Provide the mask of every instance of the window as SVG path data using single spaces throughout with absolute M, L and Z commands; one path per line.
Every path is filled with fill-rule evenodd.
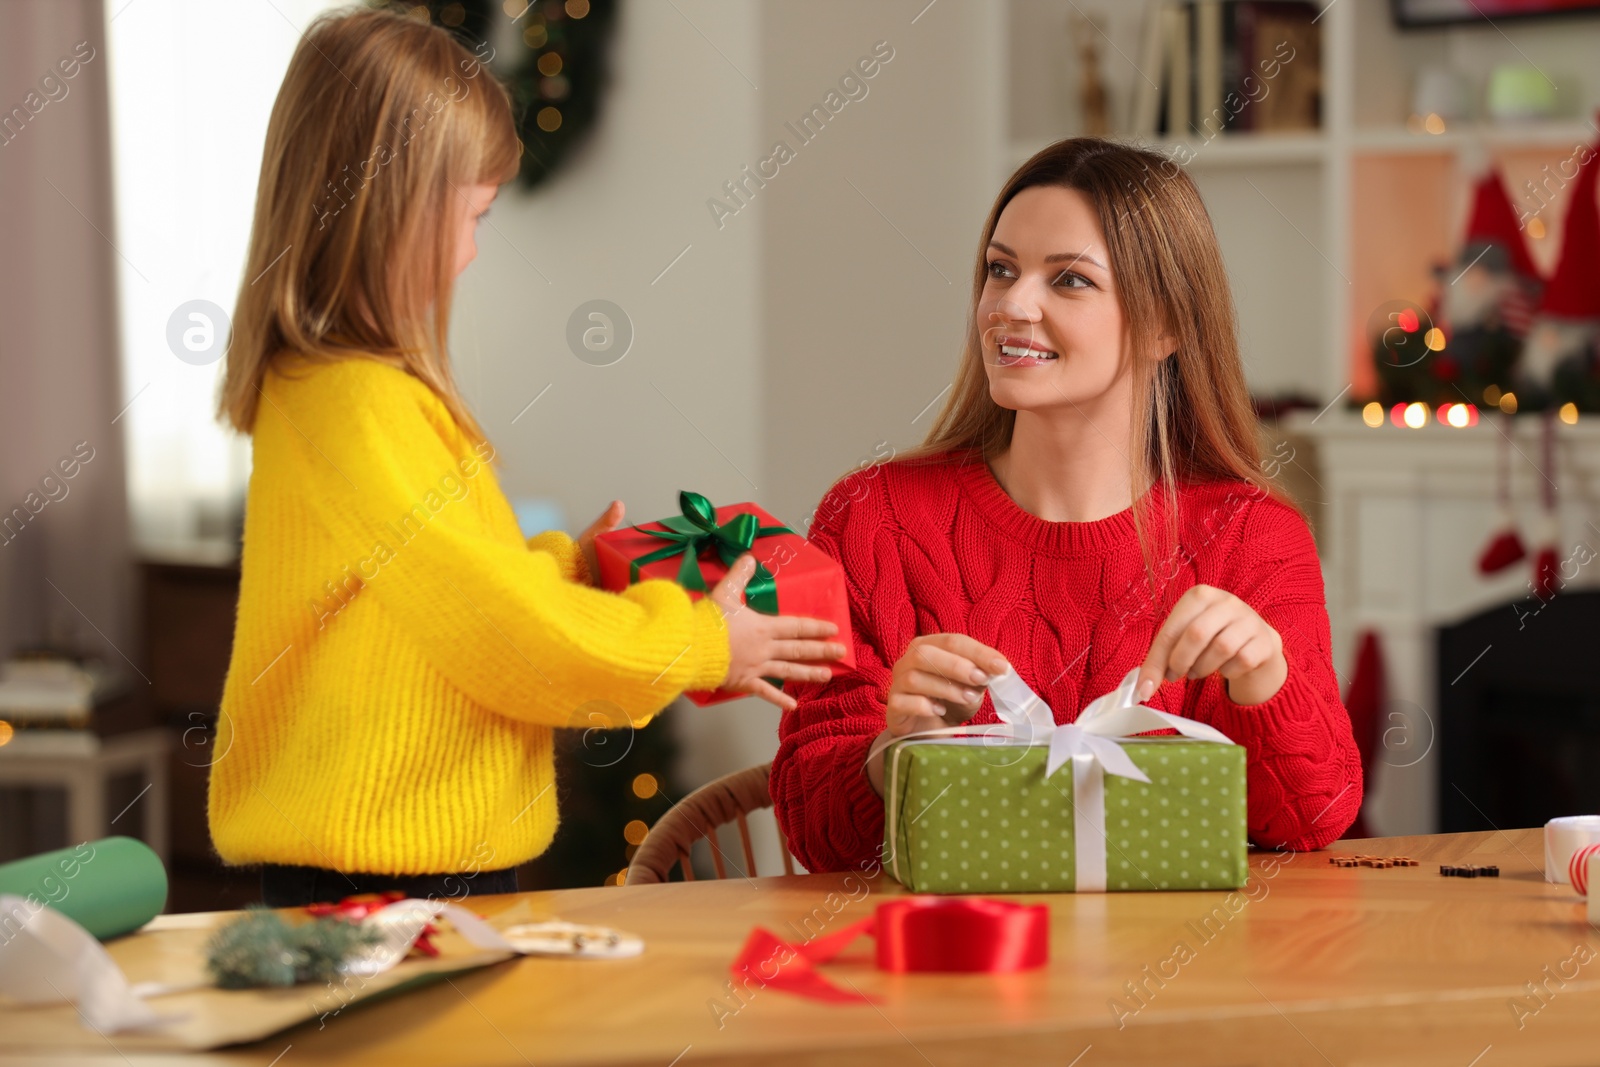
M 110 0 L 107 26 L 118 281 L 123 361 L 122 411 L 118 418 L 127 442 L 129 496 L 134 540 L 142 550 L 193 547 L 208 540 L 230 542 L 249 476 L 249 441 L 218 424 L 214 412 L 223 361 L 185 362 L 167 340 L 176 313 L 192 300 L 208 301 L 230 315 L 241 280 L 268 117 L 293 50 L 307 22 L 332 5 L 324 0 L 271 0 L 219 3 L 214 0 Z M 181 314 L 174 325 L 193 342 L 203 341 L 208 323 Z M 226 324 L 210 323 L 218 351 L 227 343 Z

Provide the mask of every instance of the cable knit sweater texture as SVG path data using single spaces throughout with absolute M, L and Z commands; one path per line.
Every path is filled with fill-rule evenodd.
M 619 595 L 589 589 L 582 555 L 569 537 L 556 531 L 524 541 L 481 444 L 475 449 L 428 386 L 403 370 L 369 359 L 348 359 L 269 372 L 254 430 L 237 622 L 211 776 L 209 815 L 214 844 L 227 862 L 296 864 L 375 874 L 427 874 L 514 866 L 544 851 L 557 827 L 551 728 L 595 724 L 588 713 L 599 710 L 615 726 L 641 726 L 684 689 L 713 688 L 726 676 L 729 647 L 720 608 L 665 581 L 644 582 Z
M 1061 523 L 1039 520 L 1014 504 L 983 461 L 950 458 L 930 464 L 890 463 L 847 476 L 824 497 L 809 537 L 845 567 L 858 669 L 826 684 L 795 688 L 799 707 L 783 716 L 770 784 L 777 814 L 794 854 L 813 872 L 870 865 L 882 844 L 884 805 L 862 770 L 869 746 L 886 725 L 885 703 L 893 665 L 918 634 L 961 632 L 999 650 L 1064 723 L 1142 663 L 1173 601 L 1194 584 L 1208 584 L 1238 595 L 1282 636 L 1288 679 L 1272 700 L 1251 707 L 1232 704 L 1219 676 L 1165 683 L 1147 704 L 1211 724 L 1247 748 L 1248 832 L 1256 845 L 1304 850 L 1326 846 L 1354 821 L 1364 792 L 1359 755 L 1333 674 L 1321 569 L 1309 531 L 1298 513 L 1239 482 L 1192 485 L 1178 492 L 1178 548 L 1154 553 L 1156 576 L 1171 579 L 1152 590 L 1129 510 L 1096 522 Z M 1150 527 L 1159 540 L 1165 515 L 1153 494 Z M 997 722 L 988 697 L 974 723 Z

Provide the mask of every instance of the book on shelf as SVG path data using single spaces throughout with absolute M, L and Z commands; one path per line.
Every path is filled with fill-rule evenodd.
M 1135 135 L 1176 139 L 1209 138 L 1221 132 L 1314 130 L 1320 127 L 1322 87 L 1320 33 L 1315 5 L 1298 0 L 1176 0 L 1150 6 L 1147 14 L 1130 125 Z
M 1207 116 L 1219 116 L 1224 114 L 1223 68 L 1224 38 L 1223 3 L 1219 0 L 1199 0 L 1195 7 L 1195 121 L 1192 125 L 1196 132 L 1207 133 L 1203 125 Z
M 123 693 L 127 688 L 126 680 L 96 663 L 81 664 L 64 659 L 24 657 L 0 663 L 0 720 L 16 728 L 31 727 L 88 728 L 97 706 Z
M 1193 114 L 1192 79 L 1190 30 L 1192 13 L 1188 4 L 1173 4 L 1163 9 L 1165 54 L 1162 69 L 1165 100 L 1163 110 L 1165 131 L 1175 137 L 1188 136 Z

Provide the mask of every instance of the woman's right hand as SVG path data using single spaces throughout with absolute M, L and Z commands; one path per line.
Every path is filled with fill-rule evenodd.
M 829 621 L 791 616 L 769 616 L 748 608 L 743 601 L 744 588 L 755 573 L 755 558 L 747 554 L 738 560 L 708 596 L 722 607 L 728 632 L 730 655 L 729 670 L 721 688 L 756 695 L 787 711 L 798 706 L 794 699 L 765 680 L 771 678 L 824 683 L 833 676 L 825 661 L 842 659 L 848 651 L 843 643 L 820 640 L 837 635 L 838 627 Z
M 986 686 L 1010 668 L 1001 653 L 963 634 L 942 633 L 920 636 L 912 640 L 894 666 L 886 703 L 888 734 L 897 737 L 920 730 L 960 725 L 974 716 L 980 707 Z
M 960 725 L 974 716 L 980 708 L 986 685 L 1011 668 L 1001 653 L 963 634 L 942 633 L 920 636 L 912 640 L 894 666 L 886 703 L 887 727 L 880 738 L 898 738 L 918 731 Z M 881 795 L 883 787 L 882 759 L 872 761 L 868 767 L 869 780 Z

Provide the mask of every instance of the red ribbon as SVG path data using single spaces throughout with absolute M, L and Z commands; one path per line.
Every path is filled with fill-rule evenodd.
M 877 968 L 896 973 L 921 972 L 1009 973 L 1043 966 L 1049 955 L 1049 909 L 1044 905 L 1021 905 L 997 900 L 916 895 L 891 899 L 877 908 L 874 917 L 801 944 L 788 943 L 759 926 L 752 932 L 730 969 L 738 978 L 831 1003 L 871 1001 L 864 993 L 838 988 L 816 969 L 816 965 L 832 960 L 860 935 L 875 936 Z
M 1584 897 L 1588 896 L 1588 869 L 1590 857 L 1600 854 L 1600 844 L 1590 844 L 1577 849 L 1572 855 L 1569 861 L 1569 882 L 1579 896 Z
M 391 904 L 408 898 L 405 893 L 395 890 L 374 893 L 358 894 L 344 898 L 336 904 L 321 902 L 306 906 L 307 913 L 315 917 L 335 916 L 357 924 L 375 912 Z M 440 931 L 434 924 L 430 923 L 423 927 L 411 947 L 423 955 L 434 958 L 440 956 L 440 950 L 429 939 Z

